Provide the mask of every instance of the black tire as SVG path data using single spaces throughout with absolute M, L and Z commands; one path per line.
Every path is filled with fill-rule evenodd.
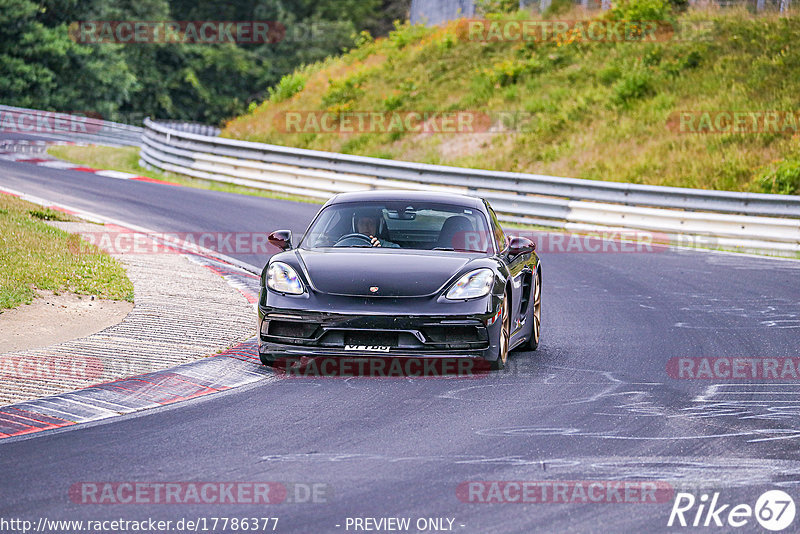
M 533 351 L 537 350 L 540 342 L 541 334 L 541 279 L 537 270 L 534 276 L 534 284 L 532 284 L 532 290 L 534 294 L 531 297 L 532 304 L 531 327 L 531 334 L 530 338 L 526 344 L 528 349 Z
M 501 322 L 500 337 L 498 345 L 499 347 L 499 351 L 498 358 L 491 362 L 491 370 L 501 370 L 505 368 L 509 352 L 510 335 L 511 331 L 509 302 L 508 295 L 506 292 L 501 307 Z

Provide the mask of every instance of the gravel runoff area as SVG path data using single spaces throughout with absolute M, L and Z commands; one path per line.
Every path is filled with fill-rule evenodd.
M 0 406 L 76 390 L 100 383 L 165 369 L 213 355 L 255 335 L 255 314 L 253 306 L 243 294 L 210 269 L 179 254 L 126 254 L 111 254 L 122 262 L 134 287 L 134 308 L 121 322 L 88 336 L 43 348 L 10 352 L 0 355 Z M 86 223 L 52 223 L 68 232 L 97 231 L 98 226 Z

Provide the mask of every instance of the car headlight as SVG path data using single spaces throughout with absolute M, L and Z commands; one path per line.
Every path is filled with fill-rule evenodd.
M 267 276 L 267 286 L 273 290 L 282 293 L 297 295 L 304 293 L 304 287 L 295 270 L 290 266 L 284 263 L 278 262 L 274 262 L 268 267 Z
M 481 268 L 470 272 L 462 276 L 452 287 L 446 295 L 446 299 L 456 300 L 460 300 L 477 298 L 485 296 L 491 291 L 494 281 L 494 275 L 491 269 L 485 268 Z

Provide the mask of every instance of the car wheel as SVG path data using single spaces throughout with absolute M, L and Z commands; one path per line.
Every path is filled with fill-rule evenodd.
M 491 368 L 494 370 L 502 370 L 505 366 L 508 356 L 508 350 L 510 339 L 511 328 L 510 327 L 510 318 L 509 301 L 507 293 L 504 296 L 501 308 L 501 325 L 499 343 L 499 354 L 497 359 L 491 363 Z
M 534 295 L 532 296 L 533 306 L 531 336 L 527 344 L 527 348 L 534 351 L 538 348 L 540 340 L 541 331 L 541 280 L 538 272 L 536 270 L 533 287 Z

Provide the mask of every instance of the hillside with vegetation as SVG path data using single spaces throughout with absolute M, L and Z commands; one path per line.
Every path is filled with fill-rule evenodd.
M 550 40 L 518 41 L 470 39 L 464 22 L 433 28 L 400 24 L 386 38 L 374 39 L 362 33 L 354 50 L 298 69 L 269 90 L 269 98 L 225 126 L 224 137 L 385 158 L 479 168 L 636 183 L 759 192 L 800 193 L 800 126 L 790 122 L 800 108 L 800 17 L 753 14 L 743 11 L 683 11 L 661 0 L 626 0 L 600 16 L 603 20 L 658 21 L 682 31 L 652 41 L 605 42 L 585 39 L 574 33 Z M 340 117 L 352 112 L 399 113 L 411 111 L 444 113 L 463 110 L 482 113 L 494 122 L 487 131 L 448 133 L 405 131 L 318 132 L 313 130 L 287 131 L 285 117 L 292 112 L 315 112 Z M 676 126 L 676 116 L 685 111 L 783 112 L 780 131 L 755 132 L 689 133 Z M 583 12 L 547 12 L 544 17 L 560 21 L 591 17 Z M 528 20 L 540 17 L 523 11 L 494 15 L 486 18 Z

